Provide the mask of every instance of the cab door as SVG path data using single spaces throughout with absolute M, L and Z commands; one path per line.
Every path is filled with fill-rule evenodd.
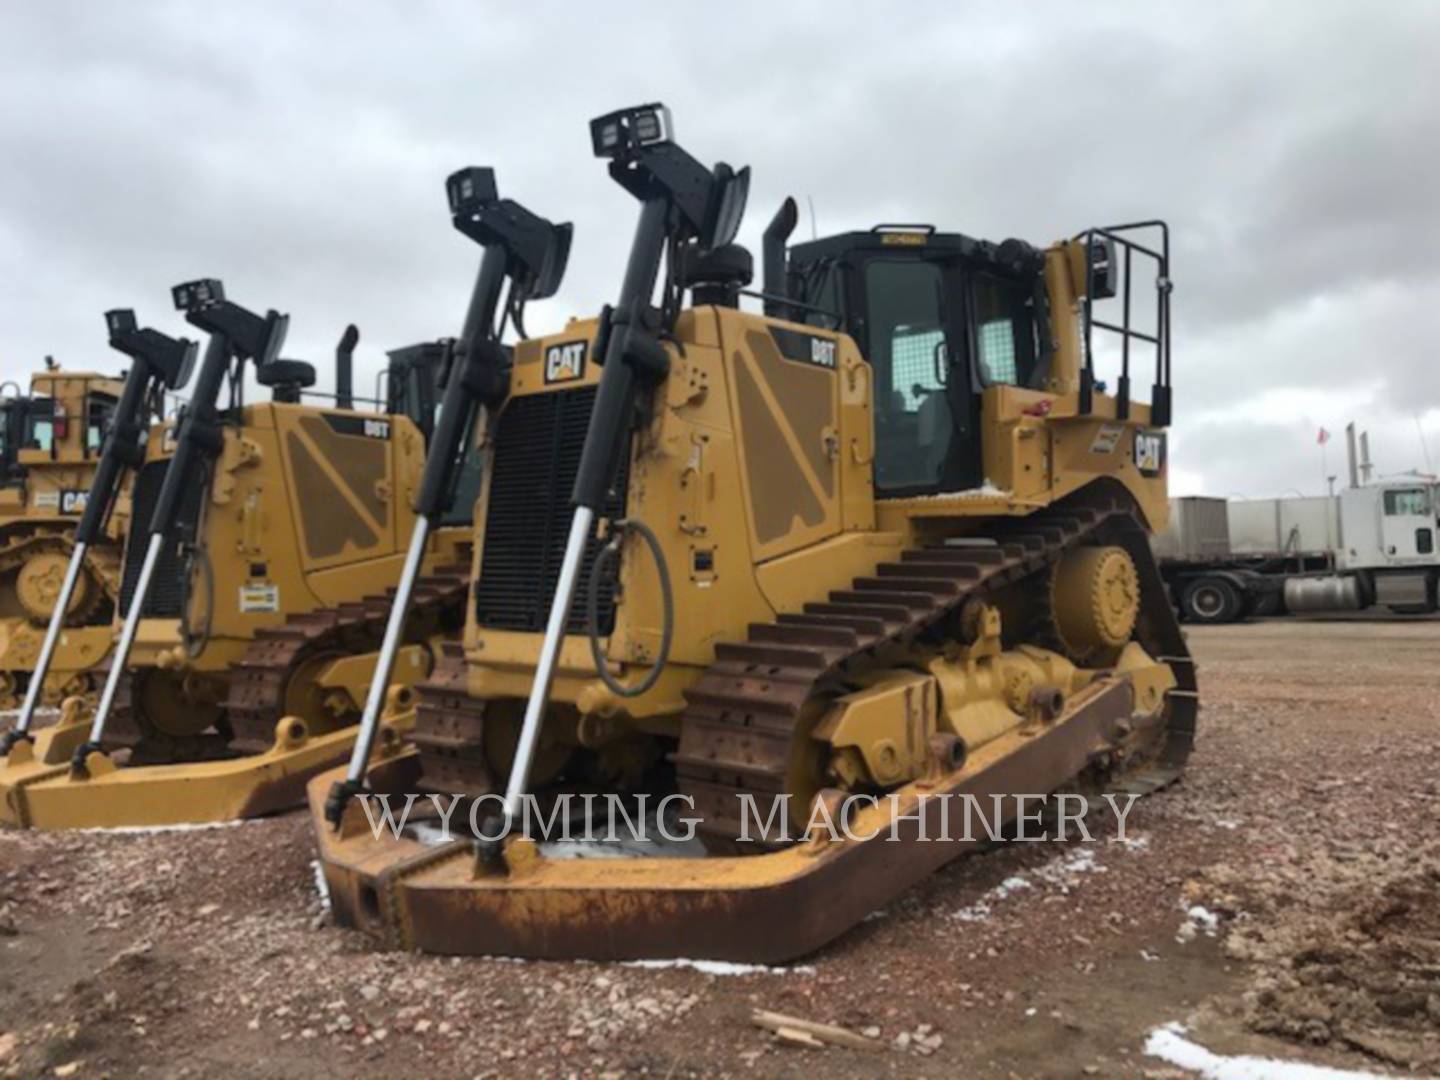
M 865 261 L 857 307 L 864 312 L 864 348 L 875 377 L 875 485 L 879 497 L 927 495 L 976 487 L 983 481 L 977 388 L 972 378 L 964 277 L 954 260 L 898 254 L 873 256 Z
M 1402 563 L 1437 561 L 1436 554 L 1435 518 L 1431 491 L 1425 486 L 1387 489 L 1383 492 L 1381 528 L 1382 552 L 1387 561 Z

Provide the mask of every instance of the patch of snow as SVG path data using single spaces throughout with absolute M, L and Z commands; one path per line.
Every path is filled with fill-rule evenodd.
M 1152 1030 L 1144 1046 L 1144 1054 L 1196 1073 L 1208 1080 L 1355 1080 L 1393 1075 L 1348 1070 L 1248 1055 L 1232 1056 L 1215 1054 L 1185 1037 L 1183 1024 L 1171 1023 Z
M 808 964 L 783 967 L 722 961 L 676 958 L 668 959 L 638 960 L 625 962 L 620 966 L 651 970 L 688 968 L 704 974 L 720 976 L 741 976 L 755 974 L 814 974 L 816 969 Z
M 1213 820 L 1213 824 L 1220 828 L 1232 831 L 1238 829 L 1243 822 L 1237 819 L 1225 819 L 1217 818 Z
M 1219 917 L 1200 905 L 1193 905 L 1187 911 L 1187 917 L 1202 928 L 1208 935 L 1213 936 L 1219 927 Z
M 1012 492 L 997 487 L 987 479 L 980 487 L 950 492 L 945 492 L 920 496 L 912 496 L 913 501 L 922 501 L 945 500 L 963 498 L 1011 497 Z
M 1016 875 L 1008 878 L 987 892 L 976 902 L 952 913 L 951 918 L 963 922 L 982 922 L 993 914 L 995 904 L 1022 890 L 1035 887 L 1034 882 L 1044 885 L 1058 886 L 1062 894 L 1068 894 L 1071 878 L 1082 873 L 1104 872 L 1105 868 L 1098 863 L 1094 847 L 1082 847 L 1074 852 L 1058 856 L 1030 872 L 1030 877 Z
M 324 873 L 322 865 L 319 860 L 311 860 L 310 866 L 313 872 L 315 889 L 324 910 L 329 911 L 331 907 L 331 898 L 327 880 Z
M 147 826 L 95 827 L 73 830 L 80 833 L 116 835 L 152 835 L 189 832 L 238 827 L 249 824 L 257 824 L 265 819 L 259 818 L 215 822 L 187 823 L 165 825 Z
M 656 832 L 644 839 L 618 838 L 614 840 L 590 840 L 546 841 L 536 845 L 542 857 L 555 860 L 633 858 L 703 858 L 707 855 L 703 842 L 696 838 L 689 840 L 668 840 Z
M 1187 918 L 1181 925 L 1176 936 L 1177 943 L 1184 944 L 1195 938 L 1197 932 L 1203 931 L 1207 937 L 1215 937 L 1218 931 L 1220 921 L 1218 916 L 1200 905 L 1192 905 L 1186 909 L 1182 903 Z

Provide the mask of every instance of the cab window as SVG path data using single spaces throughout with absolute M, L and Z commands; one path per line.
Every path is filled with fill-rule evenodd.
M 26 419 L 23 441 L 24 448 L 48 451 L 52 450 L 54 425 L 53 419 L 54 401 L 48 400 L 36 399 Z
M 116 407 L 116 400 L 108 395 L 90 394 L 86 401 L 86 447 L 89 452 L 98 452 L 111 425 Z
M 1384 513 L 1388 516 L 1428 516 L 1431 512 L 1431 502 L 1428 491 L 1422 488 L 1388 490 L 1384 492 Z
M 979 371 L 984 385 L 1002 384 L 1029 387 L 1036 381 L 1038 353 L 1032 295 L 1020 285 L 987 275 L 977 275 L 971 283 Z

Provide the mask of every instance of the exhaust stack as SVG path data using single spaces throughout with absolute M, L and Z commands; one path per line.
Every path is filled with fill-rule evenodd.
M 1361 480 L 1362 484 L 1368 484 L 1371 479 L 1373 466 L 1371 460 L 1368 437 L 1368 432 L 1361 432 L 1359 436 L 1360 459 L 1359 466 Z
M 1349 487 L 1353 489 L 1360 486 L 1359 477 L 1359 471 L 1357 466 L 1356 435 L 1355 425 L 1353 421 L 1346 425 L 1347 456 Z
M 353 409 L 353 351 L 359 339 L 358 328 L 353 324 L 349 324 L 343 333 L 335 351 L 335 390 L 337 407 L 343 409 Z
M 786 244 L 798 222 L 798 206 L 793 197 L 787 197 L 764 231 L 762 251 L 763 271 L 764 312 L 768 317 L 791 318 L 789 306 L 783 301 L 789 299 L 786 257 Z

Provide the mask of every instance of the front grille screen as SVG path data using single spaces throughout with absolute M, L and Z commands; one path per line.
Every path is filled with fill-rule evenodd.
M 508 401 L 497 423 L 479 579 L 474 591 L 478 625 L 492 629 L 543 632 L 555 590 L 572 515 L 570 497 L 596 393 L 594 386 L 580 389 L 523 396 Z M 585 633 L 585 603 L 592 565 L 602 543 L 593 535 L 587 546 L 567 623 L 567 633 Z M 624 515 L 629 454 L 625 454 L 614 487 L 597 517 L 617 519 Z M 615 622 L 613 583 L 605 582 L 599 591 L 599 634 L 611 634 Z

